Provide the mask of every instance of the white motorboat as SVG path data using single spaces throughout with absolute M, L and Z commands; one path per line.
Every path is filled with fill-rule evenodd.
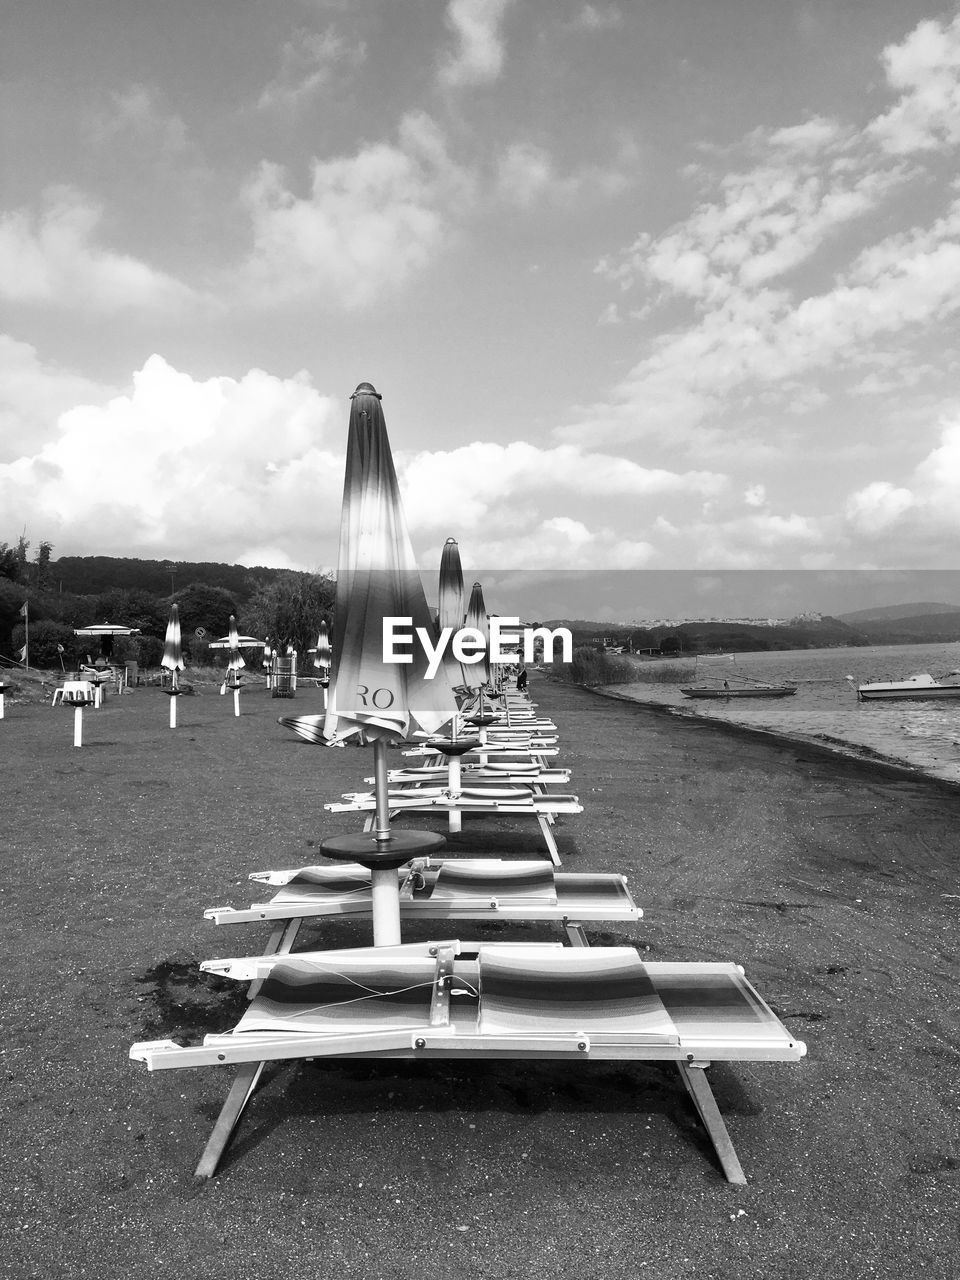
M 862 700 L 892 700 L 896 699 L 925 700 L 960 699 L 960 671 L 955 671 L 937 680 L 928 673 L 919 673 L 900 681 L 874 682 L 857 686 L 858 698 Z

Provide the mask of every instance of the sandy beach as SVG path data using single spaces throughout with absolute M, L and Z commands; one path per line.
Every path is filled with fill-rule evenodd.
M 370 752 L 313 748 L 276 725 L 276 716 L 319 710 L 319 691 L 305 688 L 292 703 L 245 692 L 239 719 L 215 690 L 179 701 L 179 729 L 168 730 L 166 697 L 142 687 L 85 716 L 83 748 L 73 748 L 71 711 L 9 702 L 0 729 L 5 839 L 5 952 L 0 1009 L 5 1157 L 0 1167 L 1 1276 L 15 1278 L 164 1276 L 272 1280 L 298 1273 L 320 1277 L 541 1277 L 799 1280 L 960 1276 L 960 1105 L 957 971 L 959 790 L 873 764 L 707 722 L 681 718 L 537 677 L 530 694 L 561 729 L 560 757 L 586 810 L 556 828 L 565 869 L 624 872 L 645 915 L 634 931 L 587 930 L 593 942 L 636 943 L 645 959 L 735 960 L 809 1051 L 801 1064 L 714 1065 L 710 1078 L 750 1183 L 736 1188 L 725 1182 L 675 1071 L 667 1065 L 471 1064 L 307 1064 L 270 1069 L 213 1181 L 197 1185 L 192 1172 L 232 1078 L 226 1069 L 149 1074 L 126 1057 L 132 1041 L 166 1035 L 191 1040 L 235 1022 L 243 992 L 225 981 L 200 981 L 195 966 L 207 957 L 258 953 L 268 927 L 217 928 L 201 918 L 208 905 L 246 906 L 258 896 L 248 872 L 311 863 L 322 836 L 359 828 L 357 816 L 327 814 L 322 807 L 370 773 Z M 535 825 L 469 817 L 448 851 L 543 855 Z M 339 923 L 303 931 L 299 946 L 365 943 L 365 926 Z M 553 937 L 547 928 L 521 925 L 509 937 Z M 507 936 L 507 926 L 475 926 L 471 937 Z

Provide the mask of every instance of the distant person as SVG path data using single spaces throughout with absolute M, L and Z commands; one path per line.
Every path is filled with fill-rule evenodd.
M 518 672 L 516 680 L 516 687 L 519 693 L 525 691 L 527 687 L 528 676 L 525 668 L 521 668 Z

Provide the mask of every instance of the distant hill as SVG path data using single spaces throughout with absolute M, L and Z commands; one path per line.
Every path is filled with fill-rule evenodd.
M 613 645 L 629 643 L 636 650 L 656 648 L 664 641 L 676 640 L 682 652 L 739 652 L 867 645 L 873 642 L 862 627 L 853 627 L 835 618 L 826 616 L 818 621 L 800 622 L 776 627 L 728 622 L 686 622 L 676 626 L 630 627 L 581 620 L 552 620 L 545 624 L 551 627 L 566 626 L 571 631 L 574 645 L 598 646 L 606 639 Z
M 889 618 L 872 621 L 861 621 L 856 628 L 866 635 L 872 644 L 948 643 L 960 640 L 960 608 L 933 613 Z
M 60 590 L 80 595 L 97 595 L 115 588 L 130 590 L 138 589 L 163 597 L 171 595 L 171 583 L 176 591 L 194 583 L 225 588 L 239 603 L 249 598 L 260 582 L 268 582 L 284 571 L 266 567 L 250 567 L 211 562 L 175 562 L 171 571 L 171 561 L 99 556 L 73 557 L 65 556 L 51 562 L 49 578 Z
M 865 609 L 837 615 L 840 621 L 856 626 L 870 622 L 889 622 L 902 619 L 909 619 L 954 613 L 960 614 L 960 605 L 952 604 L 923 602 Z

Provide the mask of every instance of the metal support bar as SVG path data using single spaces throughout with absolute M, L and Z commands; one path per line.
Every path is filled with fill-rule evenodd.
M 745 1185 L 747 1180 L 709 1084 L 703 1066 L 696 1066 L 685 1063 L 677 1063 L 678 1069 L 710 1138 L 727 1180 L 733 1184 Z
M 195 1178 L 211 1178 L 215 1173 L 220 1160 L 246 1104 L 256 1088 L 266 1062 L 245 1062 L 239 1069 L 199 1162 L 195 1170 Z

